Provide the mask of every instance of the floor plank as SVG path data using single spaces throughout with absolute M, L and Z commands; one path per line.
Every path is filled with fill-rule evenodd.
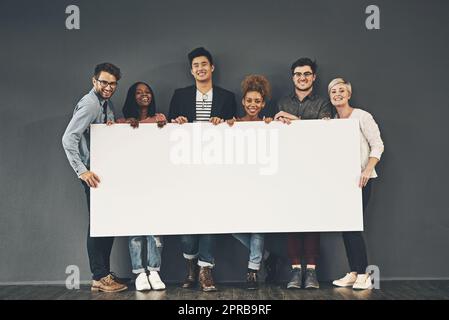
M 116 293 L 91 292 L 89 285 L 83 285 L 77 290 L 70 290 L 60 285 L 30 285 L 0 286 L 0 300 L 399 300 L 413 300 L 417 299 L 424 300 L 428 299 L 449 300 L 449 281 L 383 281 L 380 285 L 380 289 L 356 291 L 351 288 L 334 288 L 331 283 L 320 283 L 320 289 L 307 289 L 291 290 L 285 289 L 285 285 L 266 285 L 262 283 L 258 290 L 245 290 L 244 284 L 234 283 L 216 284 L 220 291 L 208 293 L 196 289 L 186 289 L 180 288 L 179 284 L 168 284 L 166 290 L 137 292 L 131 284 L 127 291 Z

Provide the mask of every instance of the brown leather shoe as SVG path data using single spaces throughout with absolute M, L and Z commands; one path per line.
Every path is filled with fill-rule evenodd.
M 97 281 L 95 280 L 92 281 L 91 291 L 113 292 L 118 292 L 123 291 L 127 289 L 127 286 L 116 281 L 113 276 L 110 274 L 106 276 Z
M 209 267 L 202 267 L 200 268 L 199 277 L 199 282 L 202 289 L 205 292 L 217 291 L 217 289 L 215 286 L 212 275 L 212 269 Z
M 128 278 L 124 278 L 118 277 L 115 273 L 111 271 L 110 274 L 112 276 L 113 280 L 121 284 L 127 285 L 130 281 L 130 279 Z
M 191 288 L 197 285 L 198 272 L 197 259 L 186 259 L 187 273 L 187 275 L 182 285 L 182 288 Z

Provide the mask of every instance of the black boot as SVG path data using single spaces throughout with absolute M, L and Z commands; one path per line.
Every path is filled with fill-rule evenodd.
M 266 273 L 266 275 L 265 282 L 269 284 L 275 284 L 278 280 L 278 271 L 279 267 L 280 259 L 277 255 L 271 252 L 268 258 L 265 260 L 264 265 Z
M 306 289 L 315 288 L 313 289 L 318 289 L 319 287 L 319 283 L 317 279 L 317 275 L 315 269 L 309 268 L 307 268 L 306 271 L 304 283 Z
M 197 259 L 186 259 L 187 273 L 187 275 L 182 285 L 182 288 L 192 288 L 197 285 L 198 273 Z

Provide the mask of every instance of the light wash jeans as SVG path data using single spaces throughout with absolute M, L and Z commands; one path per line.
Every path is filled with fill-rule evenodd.
M 261 263 L 263 258 L 264 246 L 264 234 L 256 233 L 238 233 L 232 235 L 244 245 L 244 246 L 250 250 L 249 260 L 248 264 L 248 268 L 255 270 L 260 270 Z
M 163 246 L 162 241 L 162 237 L 158 236 L 131 236 L 128 240 L 130 254 L 132 266 L 132 273 L 137 274 L 145 272 L 144 262 L 143 258 L 144 252 L 144 243 L 146 240 L 146 247 L 147 269 L 150 271 L 160 271 L 161 263 L 161 255 Z

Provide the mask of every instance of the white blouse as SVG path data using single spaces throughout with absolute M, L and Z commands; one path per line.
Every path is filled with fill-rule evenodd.
M 360 134 L 361 154 L 361 166 L 362 172 L 366 167 L 371 156 L 380 160 L 382 154 L 384 150 L 384 146 L 383 142 L 381 138 L 379 127 L 370 113 L 361 109 L 354 108 L 349 118 L 352 119 L 358 119 L 359 121 L 361 136 Z M 375 178 L 378 176 L 374 168 L 372 173 L 371 178 Z

